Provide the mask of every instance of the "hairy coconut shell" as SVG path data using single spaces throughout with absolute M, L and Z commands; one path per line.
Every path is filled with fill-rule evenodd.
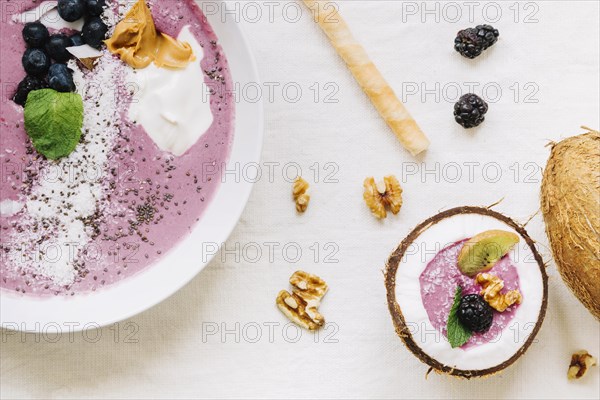
M 541 204 L 547 232 L 556 264 L 564 281 L 576 296 L 599 321 L 600 319 L 600 133 L 592 130 L 588 133 L 566 139 L 552 146 L 551 154 L 544 172 L 541 191 Z

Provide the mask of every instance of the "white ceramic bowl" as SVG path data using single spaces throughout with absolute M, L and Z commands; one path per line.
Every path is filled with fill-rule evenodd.
M 22 297 L 6 291 L 0 291 L 0 326 L 7 329 L 36 332 L 68 332 L 107 325 L 133 316 L 159 303 L 180 289 L 208 264 L 213 255 L 202 255 L 202 243 L 221 244 L 227 239 L 238 221 L 250 195 L 253 184 L 249 181 L 231 179 L 221 183 L 220 187 L 192 233 L 155 264 L 131 277 L 97 292 L 72 297 L 62 296 L 47 298 Z M 238 98 L 235 114 L 235 133 L 228 165 L 255 163 L 260 162 L 263 134 L 263 107 L 261 102 L 250 103 Z M 256 65 L 240 27 L 234 22 L 234 18 L 221 19 L 218 13 L 213 16 L 208 15 L 207 19 L 212 26 L 227 57 L 231 71 L 232 79 L 243 87 L 247 83 L 259 83 Z M 177 273 L 173 273 L 173 264 L 178 266 Z

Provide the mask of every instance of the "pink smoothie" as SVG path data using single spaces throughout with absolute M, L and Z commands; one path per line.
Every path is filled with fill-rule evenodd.
M 109 161 L 102 171 L 103 196 L 100 212 L 84 222 L 94 233 L 92 242 L 78 250 L 76 282 L 68 286 L 57 286 L 52 281 L 37 274 L 30 268 L 15 264 L 7 255 L 12 250 L 10 240 L 14 234 L 43 229 L 48 231 L 47 239 L 52 240 L 52 221 L 48 220 L 45 226 L 27 226 L 22 223 L 22 211 L 13 216 L 0 216 L 0 289 L 28 295 L 70 295 L 98 290 L 127 278 L 148 267 L 162 257 L 193 229 L 216 192 L 220 182 L 220 171 L 228 157 L 233 136 L 234 104 L 231 79 L 227 61 L 213 31 L 193 0 L 169 1 L 150 0 L 149 4 L 158 29 L 176 38 L 184 26 L 189 25 L 191 31 L 203 48 L 205 55 L 201 62 L 207 85 L 221 88 L 209 97 L 214 120 L 210 128 L 191 149 L 182 156 L 176 157 L 159 149 L 141 126 L 127 120 L 127 106 L 131 95 L 120 89 L 117 99 L 122 117 L 119 134 L 109 155 Z M 1 170 L 0 201 L 9 199 L 24 202 L 40 179 L 39 172 L 49 162 L 35 152 L 23 127 L 23 108 L 13 103 L 11 99 L 17 84 L 25 75 L 20 61 L 26 46 L 21 35 L 23 24 L 12 22 L 12 15 L 21 13 L 40 4 L 32 0 L 10 1 L 11 6 L 2 10 L 4 16 L 0 25 L 0 83 L 2 87 L 0 118 L 0 166 Z M 119 82 L 117 73 L 114 84 L 126 87 L 126 82 Z M 177 275 L 179 266 L 173 263 L 171 272 Z M 130 68 L 124 64 L 119 68 Z
M 433 327 L 447 336 L 447 331 L 446 327 L 450 310 L 452 306 L 457 286 L 461 286 L 463 295 L 479 293 L 482 288 L 473 279 L 461 273 L 457 265 L 457 256 L 467 238 L 444 248 L 430 261 L 420 277 L 421 297 L 428 316 Z M 501 313 L 495 311 L 491 328 L 485 333 L 474 333 L 467 343 L 460 348 L 464 349 L 496 339 L 509 324 L 513 318 L 518 305 L 514 305 Z M 488 272 L 501 278 L 505 285 L 503 291 L 519 289 L 519 276 L 516 268 L 508 255 L 498 262 Z

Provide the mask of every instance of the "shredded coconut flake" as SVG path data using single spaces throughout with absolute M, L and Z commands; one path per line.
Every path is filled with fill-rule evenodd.
M 23 204 L 17 201 L 7 199 L 0 202 L 0 215 L 5 216 L 11 216 L 16 214 L 20 212 L 23 207 Z
M 83 140 L 71 154 L 55 163 L 50 161 L 42 170 L 31 194 L 25 200 L 24 214 L 20 223 L 23 229 L 11 239 L 18 250 L 11 255 L 13 266 L 34 272 L 52 280 L 54 284 L 65 286 L 71 285 L 77 277 L 77 262 L 82 249 L 92 240 L 93 228 L 89 226 L 90 220 L 96 213 L 102 213 L 105 203 L 104 193 L 108 162 L 108 155 L 117 136 L 120 116 L 117 107 L 115 78 L 122 69 L 122 64 L 106 52 L 100 59 L 92 72 L 84 73 L 73 59 L 68 65 L 74 72 L 73 76 L 78 92 L 82 97 L 84 106 Z

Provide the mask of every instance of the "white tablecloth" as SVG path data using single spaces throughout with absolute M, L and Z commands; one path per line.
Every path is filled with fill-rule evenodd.
M 227 246 L 195 280 L 165 302 L 128 321 L 86 334 L 63 335 L 55 344 L 51 338 L 2 334 L 0 392 L 2 398 L 168 398 L 172 397 L 253 398 L 490 398 L 600 398 L 599 367 L 579 382 L 567 382 L 566 371 L 571 353 L 582 348 L 600 356 L 600 326 L 565 287 L 551 259 L 541 215 L 535 216 L 527 226 L 548 264 L 550 290 L 549 307 L 544 326 L 527 354 L 503 374 L 482 380 L 464 381 L 432 374 L 425 380 L 426 368 L 397 339 L 386 305 L 382 271 L 387 256 L 415 224 L 438 211 L 460 205 L 488 205 L 505 198 L 495 209 L 524 222 L 538 211 L 541 170 L 548 156 L 547 142 L 579 133 L 581 124 L 599 128 L 599 4 L 594 1 L 557 1 L 474 3 L 470 22 L 468 6 L 463 3 L 379 1 L 345 1 L 340 8 L 358 38 L 432 140 L 432 146 L 425 156 L 415 159 L 403 149 L 373 109 L 323 35 L 298 2 L 244 3 L 237 10 L 259 65 L 266 111 L 266 126 L 262 176 Z M 273 305 L 277 291 L 288 288 L 288 277 L 298 268 L 318 274 L 331 286 L 321 308 L 330 325 L 317 336 L 294 329 Z M 404 204 L 400 214 L 379 222 L 372 217 L 362 201 L 362 180 L 367 176 L 397 175 L 404 189 Z M 501 41 L 475 61 L 464 60 L 451 48 L 456 31 L 488 21 L 501 31 Z M 480 129 L 465 131 L 453 121 L 452 109 L 457 89 L 467 92 L 470 84 L 490 101 L 490 111 Z M 311 185 L 312 200 L 305 215 L 296 215 L 285 173 L 293 178 L 297 165 Z M 295 22 L 297 10 L 303 10 L 303 16 Z M 455 22 L 458 8 L 464 15 Z

